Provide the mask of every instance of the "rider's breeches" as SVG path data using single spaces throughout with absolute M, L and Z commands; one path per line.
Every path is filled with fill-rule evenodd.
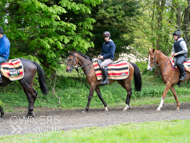
M 100 65 L 100 67 L 101 69 L 107 66 L 111 63 L 113 62 L 113 60 L 109 58 L 110 59 L 105 59 Z
M 185 69 L 183 63 L 184 62 L 186 61 L 186 57 L 182 56 L 178 56 L 180 57 L 175 57 L 176 59 L 175 58 L 175 63 L 179 69 L 181 74 L 185 73 Z

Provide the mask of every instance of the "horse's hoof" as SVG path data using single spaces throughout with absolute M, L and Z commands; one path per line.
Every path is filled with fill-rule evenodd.
M 131 108 L 127 105 L 126 106 L 123 110 L 123 111 L 127 111 L 127 109 Z
M 161 111 L 161 109 L 159 108 L 157 108 L 156 111 Z
M 25 118 L 29 118 L 29 117 L 28 113 L 25 117 Z
M 87 111 L 86 109 L 81 112 L 83 113 L 87 113 L 88 109 Z
M 0 119 L 0 121 L 1 123 L 4 119 L 2 116 Z
M 180 110 L 178 106 L 176 109 L 178 112 Z
M 108 112 L 108 107 L 105 107 L 105 111 Z
M 31 117 L 34 118 L 35 114 L 33 113 L 29 113 L 31 114 L 28 114 L 24 117 L 29 118 Z

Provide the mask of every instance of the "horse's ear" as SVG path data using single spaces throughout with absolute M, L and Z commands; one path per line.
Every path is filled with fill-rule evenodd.
M 70 51 L 68 49 L 68 53 L 70 53 Z
M 153 52 L 154 54 L 155 50 L 153 47 Z
M 153 50 L 150 48 L 149 46 L 149 50 Z

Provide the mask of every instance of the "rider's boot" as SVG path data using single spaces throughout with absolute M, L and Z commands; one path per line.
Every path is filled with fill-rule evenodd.
M 102 68 L 103 79 L 104 79 L 101 83 L 101 85 L 109 84 L 109 81 L 107 77 L 107 70 L 106 69 L 108 68 Z
M 186 79 L 186 75 L 185 71 L 181 74 L 181 78 L 178 80 L 182 81 Z

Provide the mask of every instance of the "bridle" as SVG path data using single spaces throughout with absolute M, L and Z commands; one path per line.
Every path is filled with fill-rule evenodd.
M 155 54 L 154 55 L 154 61 L 153 62 L 151 62 L 155 64 L 151 67 L 150 65 L 151 63 L 149 63 L 147 64 L 152 68 L 156 67 L 154 66 L 158 67 L 164 63 L 166 63 L 163 71 L 162 72 L 161 74 L 160 72 L 161 76 L 164 72 L 167 66 L 169 59 L 169 58 L 166 59 L 168 60 L 159 64 L 156 64 L 156 59 L 155 61 L 156 58 L 156 54 L 154 53 L 149 53 L 149 55 Z
M 81 66 L 77 67 L 79 66 L 75 67 L 74 66 L 74 62 L 76 61 L 75 54 L 76 53 L 71 54 L 71 53 L 69 54 L 73 56 L 72 65 L 68 64 L 68 61 L 67 64 L 68 65 L 71 67 L 67 70 L 73 71 L 71 70 L 76 69 L 83 68 L 87 66 L 88 66 L 94 62 L 91 62 L 91 63 Z M 90 66 L 87 72 L 88 73 L 90 71 L 91 67 Z
M 68 64 L 68 61 L 67 64 L 68 65 L 71 67 L 67 70 L 73 71 L 71 70 L 76 69 L 78 73 L 79 78 L 80 78 L 80 74 L 78 70 L 80 68 L 82 68 L 88 66 L 92 64 L 93 62 L 90 63 L 79 67 L 74 67 L 74 62 L 76 61 L 75 54 L 76 53 L 71 54 L 71 53 L 69 54 L 73 56 L 73 58 L 72 65 Z M 87 69 L 86 73 L 82 73 L 83 75 L 83 79 L 85 74 L 87 75 L 88 71 L 89 72 L 91 68 L 91 66 L 90 66 L 88 70 Z M 87 88 L 91 89 L 87 86 L 86 84 Z M 85 83 L 86 83 L 86 82 L 85 81 Z

